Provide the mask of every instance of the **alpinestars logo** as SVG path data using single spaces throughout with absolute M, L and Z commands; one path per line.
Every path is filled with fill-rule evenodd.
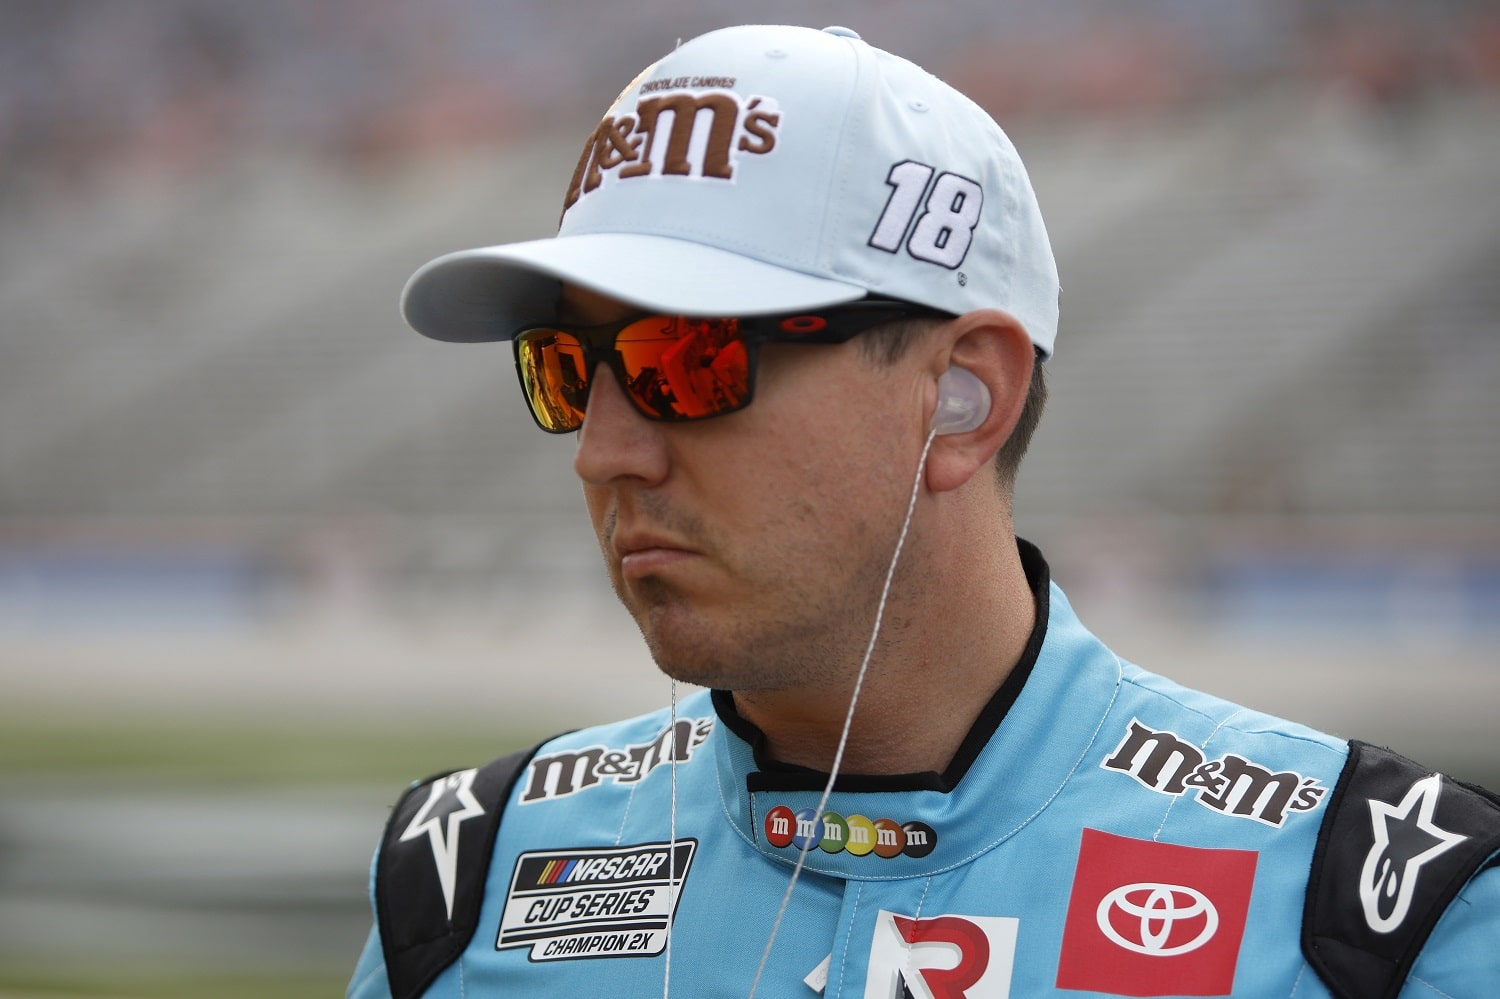
M 1020 919 L 1012 917 L 979 916 L 944 914 L 918 919 L 883 910 L 878 913 L 870 953 L 863 999 L 1009 999 Z
M 1101 763 L 1101 768 L 1125 773 L 1155 792 L 1177 796 L 1195 793 L 1198 803 L 1221 813 L 1246 818 L 1280 828 L 1290 813 L 1310 811 L 1320 804 L 1328 789 L 1316 777 L 1307 777 L 1295 772 L 1274 772 L 1232 753 L 1211 761 L 1196 746 L 1169 731 L 1155 731 L 1133 718 L 1126 734 L 1112 754 Z
M 458 854 L 459 828 L 464 821 L 484 815 L 484 810 L 471 791 L 477 770 L 469 769 L 436 780 L 432 785 L 429 796 L 400 837 L 402 843 L 423 835 L 428 836 L 446 905 L 448 918 L 452 920 Z
M 714 717 L 678 719 L 675 729 L 668 728 L 649 743 L 614 748 L 598 745 L 535 757 L 528 767 L 526 788 L 518 801 L 522 806 L 570 795 L 595 786 L 606 780 L 622 783 L 640 782 L 658 767 L 675 759 L 679 764 L 687 762 L 697 748 L 707 741 L 713 730 Z
M 1434 816 L 1442 785 L 1441 775 L 1434 774 L 1413 784 L 1398 805 L 1393 806 L 1383 801 L 1368 800 L 1375 841 L 1364 861 L 1359 881 L 1359 895 L 1367 924 L 1377 933 L 1389 933 L 1399 928 L 1409 913 L 1420 873 L 1424 865 L 1469 838 L 1463 835 L 1445 830 L 1435 825 Z

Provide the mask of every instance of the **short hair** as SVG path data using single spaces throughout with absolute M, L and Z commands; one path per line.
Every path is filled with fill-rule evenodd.
M 996 454 L 996 471 L 999 484 L 1008 493 L 1013 491 L 1018 470 L 1040 420 L 1048 394 L 1042 353 L 1037 350 L 1030 382 L 1022 411 L 1009 437 Z M 915 318 L 896 321 L 870 330 L 856 338 L 861 354 L 869 361 L 887 367 L 896 363 L 922 335 L 946 320 L 926 318 Z

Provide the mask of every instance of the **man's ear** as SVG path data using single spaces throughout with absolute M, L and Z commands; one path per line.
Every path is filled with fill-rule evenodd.
M 990 309 L 968 313 L 952 321 L 944 330 L 940 350 L 934 353 L 930 370 L 933 425 L 939 432 L 932 445 L 925 476 L 928 488 L 937 493 L 955 489 L 967 483 L 980 469 L 988 466 L 1014 429 L 1022 411 L 1031 382 L 1035 353 L 1030 338 L 1018 321 L 1003 311 Z M 988 413 L 977 403 L 988 393 Z M 962 369 L 946 376 L 949 369 Z

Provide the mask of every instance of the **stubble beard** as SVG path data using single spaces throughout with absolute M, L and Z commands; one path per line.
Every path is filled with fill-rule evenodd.
M 634 618 L 659 669 L 674 680 L 700 686 L 741 691 L 782 691 L 797 688 L 826 688 L 847 686 L 862 659 L 873 623 L 886 567 L 872 559 L 852 572 L 833 576 L 840 582 L 833 592 L 818 592 L 812 587 L 766 580 L 746 588 L 754 600 L 737 613 L 721 607 L 706 610 L 698 606 L 691 595 L 657 576 L 634 579 L 627 590 L 617 576 L 613 580 L 616 594 Z
M 613 591 L 636 623 L 657 666 L 670 678 L 697 686 L 742 691 L 830 690 L 846 687 L 853 681 L 870 640 L 896 537 L 880 538 L 867 522 L 848 525 L 841 547 L 821 554 L 799 550 L 793 559 L 771 549 L 740 551 L 735 559 L 714 540 L 703 522 L 646 496 L 638 498 L 651 520 L 696 543 L 742 596 L 738 606 L 727 605 L 727 597 L 712 598 L 657 575 L 635 577 L 626 585 L 609 543 L 619 513 L 611 508 L 597 526 Z M 909 552 L 903 555 L 894 583 L 895 592 L 919 585 Z

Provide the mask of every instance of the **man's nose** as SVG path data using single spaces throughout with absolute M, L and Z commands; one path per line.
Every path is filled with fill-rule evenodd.
M 574 463 L 575 472 L 585 484 L 601 486 L 622 478 L 633 478 L 652 485 L 666 476 L 668 461 L 661 424 L 649 420 L 635 408 L 607 364 L 601 363 L 595 370 L 584 420 L 579 430 Z

